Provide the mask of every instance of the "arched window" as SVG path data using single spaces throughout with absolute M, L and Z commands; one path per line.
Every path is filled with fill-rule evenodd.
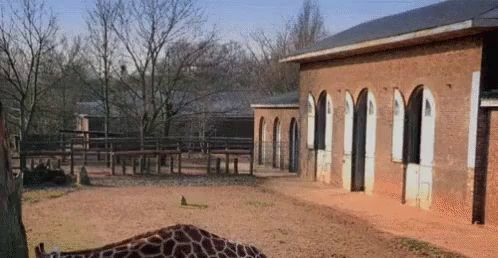
M 435 100 L 430 90 L 424 86 L 420 86 L 415 89 L 410 98 L 407 111 L 407 121 L 405 137 L 405 150 L 404 159 L 406 164 L 415 164 L 419 165 L 432 166 L 434 150 L 435 128 Z
M 315 102 L 313 96 L 309 93 L 307 104 L 307 145 L 309 149 L 314 149 L 315 137 Z
M 403 98 L 399 90 L 397 88 L 394 92 L 394 106 L 393 115 L 392 148 L 392 159 L 395 161 L 402 161 L 403 157 L 403 145 L 405 114 L 405 106 Z

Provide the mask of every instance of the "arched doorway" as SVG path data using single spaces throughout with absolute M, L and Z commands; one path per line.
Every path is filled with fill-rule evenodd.
M 332 156 L 332 146 L 333 124 L 333 109 L 332 100 L 330 96 L 325 91 L 320 94 L 317 106 L 316 123 L 316 130 L 315 137 L 316 141 L 315 148 L 317 152 L 317 158 L 316 175 L 318 180 L 324 182 L 330 182 L 330 176 Z
M 404 201 L 410 205 L 428 209 L 432 201 L 432 173 L 434 150 L 435 128 L 435 100 L 430 90 L 423 86 L 418 86 L 413 92 L 410 97 L 406 111 L 406 119 L 403 154 L 403 158 L 405 165 L 405 187 L 403 195 Z
M 353 151 L 354 119 L 354 103 L 352 95 L 348 92 L 346 92 L 345 100 L 344 105 L 344 140 L 343 175 L 342 174 L 343 182 L 343 188 L 347 190 L 351 190 L 352 184 L 351 178 L 352 174 L 352 161 L 353 163 L 352 155 Z
M 352 183 L 351 191 L 365 191 L 369 193 L 373 190 L 375 159 L 376 135 L 376 121 L 377 117 L 376 102 L 374 96 L 368 89 L 364 89 L 359 95 L 355 109 L 354 122 L 353 145 L 353 152 L 352 175 L 351 179 Z
M 297 120 L 294 118 L 292 118 L 289 133 L 289 172 L 295 173 L 298 172 L 299 166 L 299 136 Z
M 277 117 L 274 122 L 273 135 L 273 167 L 276 168 L 281 168 L 281 125 L 280 121 Z
M 266 149 L 267 142 L 266 135 L 266 122 L 264 117 L 261 117 L 259 125 L 259 133 L 258 152 L 258 163 L 261 165 L 263 165 L 265 161 Z

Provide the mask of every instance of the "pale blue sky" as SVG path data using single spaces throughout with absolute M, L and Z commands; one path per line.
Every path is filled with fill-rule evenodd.
M 302 4 L 302 0 L 198 0 L 199 5 L 204 8 L 210 24 L 215 24 L 220 32 L 221 39 L 230 40 L 244 40 L 243 36 L 256 29 L 263 29 L 270 32 L 280 27 L 287 18 L 296 14 Z M 340 31 L 357 24 L 371 19 L 435 3 L 442 0 L 319 0 L 328 30 L 332 33 Z M 47 0 L 59 17 L 60 28 L 72 36 L 85 30 L 84 17 L 87 8 L 93 4 L 93 0 Z

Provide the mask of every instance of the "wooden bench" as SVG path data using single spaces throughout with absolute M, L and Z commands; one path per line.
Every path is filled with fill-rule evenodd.
M 115 175 L 115 170 L 116 162 L 118 158 L 123 158 L 121 162 L 123 175 L 127 174 L 126 173 L 126 158 L 131 159 L 132 163 L 133 170 L 133 174 L 136 174 L 136 159 L 141 160 L 147 157 L 156 157 L 156 170 L 157 174 L 161 174 L 161 164 L 162 158 L 169 156 L 171 157 L 170 164 L 170 172 L 173 173 L 173 166 L 174 162 L 173 160 L 173 156 L 178 156 L 178 173 L 181 174 L 182 151 L 178 150 L 140 150 L 138 151 L 119 151 L 111 152 L 111 169 L 112 175 Z M 142 174 L 143 172 L 143 164 L 140 167 Z

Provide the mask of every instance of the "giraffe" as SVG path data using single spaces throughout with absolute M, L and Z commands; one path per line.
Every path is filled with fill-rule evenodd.
M 100 248 L 73 252 L 57 252 L 45 253 L 44 246 L 42 242 L 35 248 L 36 258 L 140 258 L 144 257 L 165 258 L 225 258 L 233 257 L 236 258 L 266 258 L 266 256 L 253 246 L 243 245 L 227 240 L 191 225 L 177 225 L 135 236 L 123 241 L 104 246 Z

